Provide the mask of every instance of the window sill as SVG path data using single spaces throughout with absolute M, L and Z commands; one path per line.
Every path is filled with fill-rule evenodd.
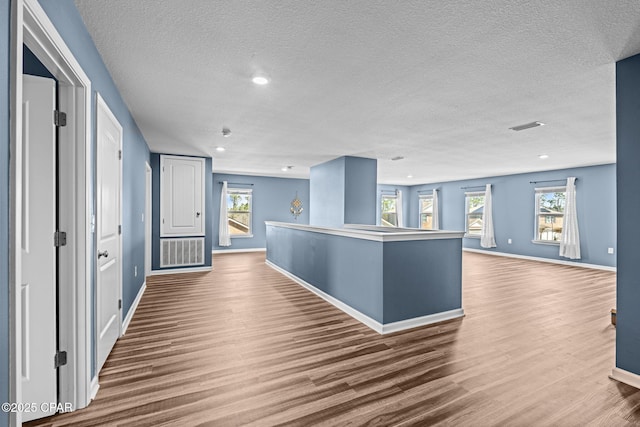
M 462 237 L 466 238 L 481 239 L 481 236 L 480 235 L 470 234 L 466 234 Z
M 532 240 L 532 243 L 542 245 L 555 246 L 559 246 L 560 244 L 560 242 L 552 241 L 548 241 Z
M 233 235 L 229 236 L 233 239 L 236 238 L 253 238 L 253 235 L 251 234 L 247 234 L 249 235 Z

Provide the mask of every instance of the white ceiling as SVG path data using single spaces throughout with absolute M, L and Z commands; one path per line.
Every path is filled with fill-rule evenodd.
M 309 167 L 343 155 L 378 158 L 378 182 L 405 185 L 615 162 L 615 61 L 640 52 L 640 2 L 636 0 L 529 0 L 461 1 L 423 0 L 242 0 L 75 0 L 86 26 L 152 151 L 156 152 L 213 156 L 215 171 L 258 175 L 308 177 Z M 507 128 L 536 120 L 547 125 L 517 133 Z M 255 72 L 267 73 L 272 83 L 256 87 L 250 80 Z M 222 138 L 222 127 L 231 128 L 230 138 Z M 216 153 L 215 146 L 226 146 L 227 152 Z M 290 173 L 279 170 L 286 165 L 294 166 Z M 543 161 L 537 156 L 544 153 L 551 157 Z

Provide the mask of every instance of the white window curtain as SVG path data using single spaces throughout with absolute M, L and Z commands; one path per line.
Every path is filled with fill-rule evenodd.
M 480 245 L 484 248 L 491 248 L 496 247 L 492 215 L 492 198 L 491 191 L 492 187 L 491 184 L 487 184 L 485 191 L 485 197 L 483 211 L 481 235 L 481 240 Z
M 432 194 L 432 230 L 439 230 L 439 216 L 438 197 L 438 193 L 437 189 L 433 189 Z
M 229 232 L 228 217 L 227 194 L 227 181 L 223 181 L 221 193 L 220 209 L 219 230 L 219 246 L 224 247 L 231 246 L 230 231 Z
M 397 189 L 396 194 L 396 209 L 397 223 L 397 227 L 404 227 L 403 214 L 403 204 L 402 191 Z
M 580 259 L 580 245 L 576 201 L 576 196 L 575 177 L 570 177 L 567 179 L 566 192 L 566 196 L 564 218 L 563 230 L 561 235 L 559 255 L 571 259 Z

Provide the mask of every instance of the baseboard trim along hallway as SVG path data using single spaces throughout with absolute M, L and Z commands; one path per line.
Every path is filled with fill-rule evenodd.
M 124 335 L 132 319 L 146 289 L 147 285 L 145 280 L 139 291 L 128 312 L 123 321 L 121 335 Z

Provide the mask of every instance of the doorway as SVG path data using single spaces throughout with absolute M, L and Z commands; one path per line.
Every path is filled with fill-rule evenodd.
M 22 242 L 24 233 L 31 232 L 23 223 L 25 206 L 23 198 L 27 177 L 25 173 L 25 126 L 28 116 L 23 110 L 23 45 L 27 46 L 58 81 L 58 108 L 67 113 L 67 125 L 59 130 L 59 138 L 66 142 L 60 146 L 59 187 L 59 229 L 67 232 L 67 243 L 57 251 L 58 273 L 60 280 L 58 314 L 58 346 L 67 351 L 67 363 L 58 368 L 58 400 L 75 409 L 86 407 L 97 389 L 97 379 L 92 382 L 91 315 L 91 270 L 93 255 L 91 240 L 92 231 L 91 186 L 91 160 L 90 156 L 91 132 L 89 124 L 91 101 L 91 84 L 88 78 L 36 0 L 11 1 L 11 96 L 10 231 L 10 315 L 11 319 L 9 397 L 12 402 L 27 402 L 22 379 L 27 365 L 24 360 L 31 352 L 23 352 L 25 334 L 29 333 L 26 300 L 27 296 L 22 285 L 28 277 L 23 266 Z M 20 425 L 23 420 L 22 413 L 10 413 L 10 425 Z M 50 367 L 55 361 L 50 358 Z

